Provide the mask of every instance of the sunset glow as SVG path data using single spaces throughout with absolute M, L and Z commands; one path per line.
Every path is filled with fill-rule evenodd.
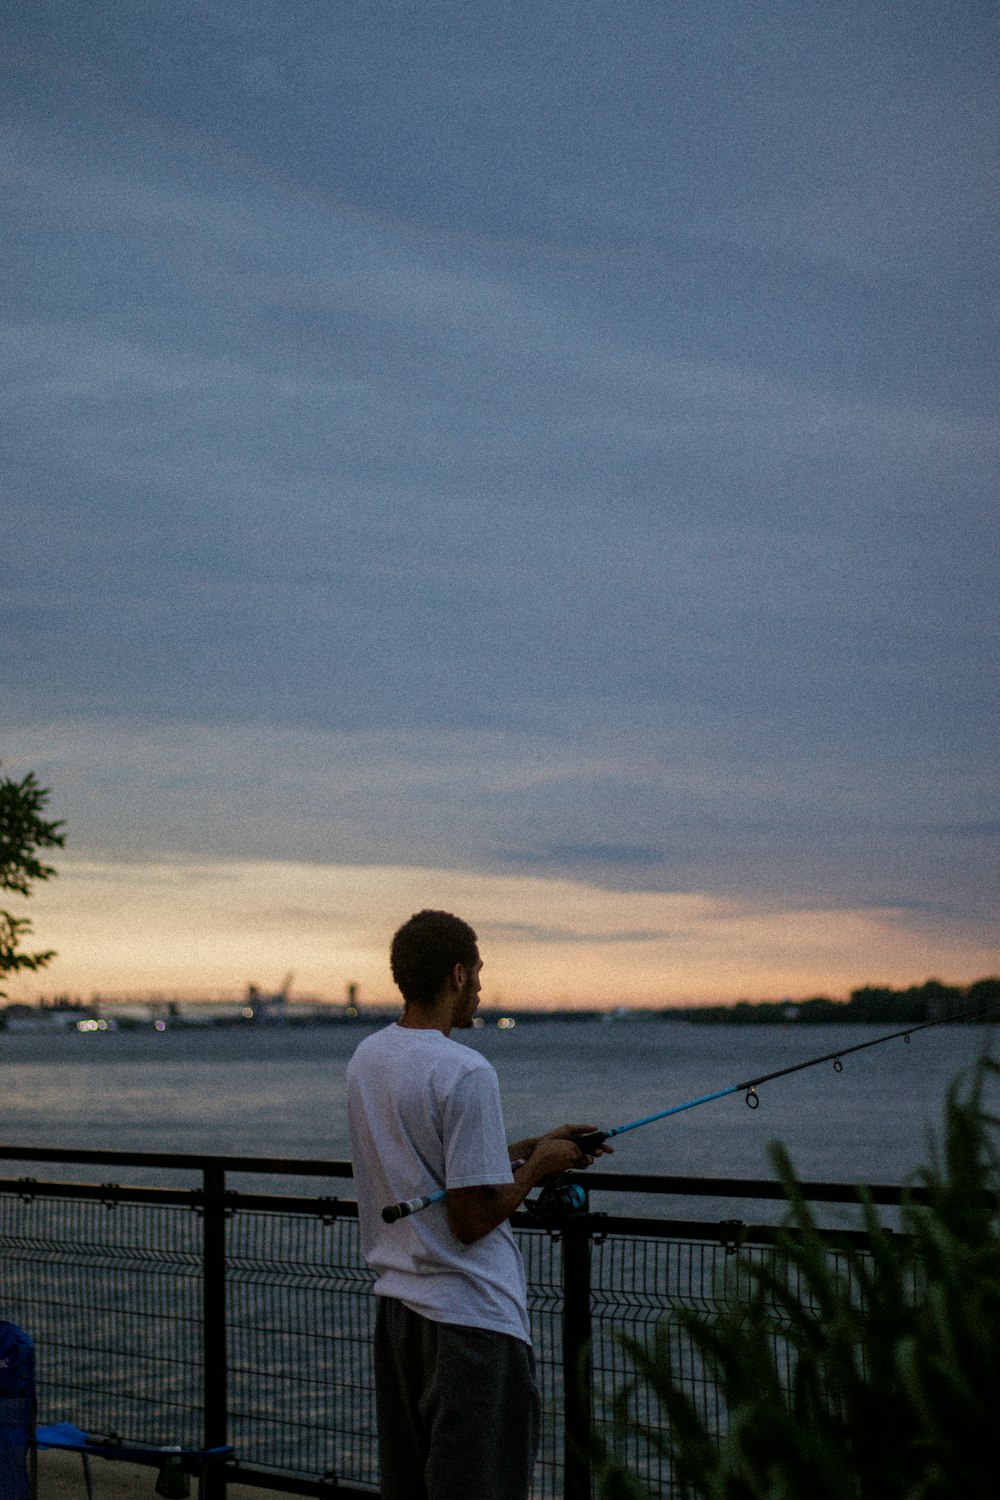
M 905 911 L 759 910 L 702 896 L 652 892 L 622 894 L 571 881 L 467 874 L 443 870 L 263 863 L 105 865 L 67 859 L 62 877 L 31 904 L 39 926 L 60 955 L 51 969 L 16 988 L 27 998 L 39 993 L 235 997 L 252 981 L 269 988 L 293 971 L 295 993 L 342 1002 L 348 982 L 359 984 L 362 1003 L 393 1004 L 396 999 L 387 964 L 388 939 L 396 926 L 421 905 L 440 906 L 466 915 L 478 930 L 484 960 L 484 1002 L 497 1005 L 581 1008 L 692 1003 L 828 994 L 837 999 L 866 981 L 903 985 L 935 976 L 964 983 L 1000 968 L 1000 949 L 954 940 L 947 950 Z

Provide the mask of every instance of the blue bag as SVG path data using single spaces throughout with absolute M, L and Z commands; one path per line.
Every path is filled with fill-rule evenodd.
M 28 1452 L 35 1421 L 34 1346 L 29 1336 L 15 1324 L 0 1321 L 0 1500 L 29 1500 Z

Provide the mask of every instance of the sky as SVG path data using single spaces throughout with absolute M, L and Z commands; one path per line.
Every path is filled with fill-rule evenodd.
M 486 1002 L 601 1006 L 845 994 L 861 983 L 967 982 L 997 971 L 998 152 L 1000 12 L 983 1 L 837 4 L 608 0 L 462 4 L 34 0 L 8 7 L 0 39 L 0 158 L 4 203 L 0 760 L 6 776 L 36 771 L 68 833 L 57 876 L 20 908 L 58 960 L 11 993 L 230 993 L 295 972 L 294 993 L 388 1001 L 387 939 L 415 908 L 458 908 L 480 933 Z

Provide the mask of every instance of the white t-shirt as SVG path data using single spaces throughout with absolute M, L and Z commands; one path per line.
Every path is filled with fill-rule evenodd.
M 467 1247 L 451 1233 L 444 1201 L 387 1226 L 381 1218 L 382 1207 L 447 1188 L 509 1184 L 513 1181 L 495 1071 L 481 1055 L 436 1031 L 393 1025 L 366 1038 L 356 1050 L 347 1068 L 347 1112 L 364 1256 L 378 1274 L 375 1293 L 395 1298 L 430 1320 L 501 1332 L 531 1343 L 523 1263 L 509 1224 L 505 1223 Z

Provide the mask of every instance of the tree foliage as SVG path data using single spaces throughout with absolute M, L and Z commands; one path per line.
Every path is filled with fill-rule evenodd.
M 21 781 L 0 778 L 0 890 L 30 896 L 33 882 L 46 881 L 57 873 L 54 868 L 38 858 L 40 851 L 63 847 L 65 839 L 62 820 L 50 821 L 43 816 L 51 792 L 39 785 L 33 773 L 28 772 Z M 33 971 L 43 968 L 54 956 L 53 950 L 30 953 L 21 951 L 21 942 L 33 930 L 30 920 L 0 909 L 0 976 L 22 970 Z
M 896 1026 L 948 1019 L 977 1021 L 982 1019 L 981 1013 L 1000 1003 L 1000 978 L 994 976 L 981 979 L 969 985 L 951 985 L 934 978 L 900 989 L 882 985 L 866 985 L 853 989 L 847 1003 L 821 995 L 802 1000 L 767 1001 L 671 1008 L 670 1014 L 698 1024 L 739 1024 L 762 1025 L 786 1024 L 793 1019 L 796 1024 L 856 1022 Z
M 713 1315 L 688 1310 L 679 1316 L 691 1345 L 722 1393 L 725 1432 L 719 1437 L 677 1372 L 663 1328 L 651 1346 L 624 1340 L 636 1372 L 615 1403 L 615 1424 L 670 1455 L 682 1500 L 943 1500 L 996 1493 L 996 1424 L 1000 1398 L 1000 1173 L 995 1128 L 1000 1122 L 983 1109 L 983 1080 L 995 1079 L 1000 1069 L 987 1059 L 969 1086 L 949 1092 L 943 1141 L 919 1176 L 928 1193 L 924 1205 L 910 1199 L 903 1208 L 903 1234 L 888 1234 L 862 1191 L 865 1244 L 843 1248 L 836 1261 L 818 1228 L 783 1149 L 771 1148 L 791 1208 L 776 1256 L 764 1262 L 738 1257 L 739 1294 Z M 615 1454 L 613 1439 L 599 1446 L 596 1462 L 603 1500 L 651 1500 L 651 1493 Z M 648 1413 L 658 1408 L 662 1421 L 650 1422 Z

